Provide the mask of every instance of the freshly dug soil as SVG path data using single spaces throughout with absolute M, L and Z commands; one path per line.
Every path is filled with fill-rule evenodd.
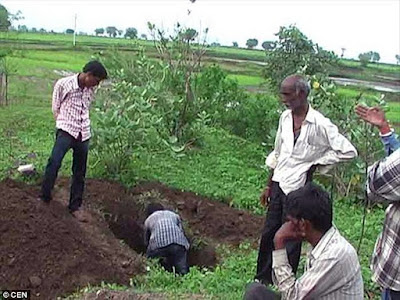
M 263 218 L 230 207 L 226 204 L 168 187 L 159 183 L 143 183 L 129 190 L 117 183 L 104 180 L 87 180 L 85 193 L 84 208 L 89 217 L 89 222 L 83 223 L 71 216 L 66 208 L 69 196 L 69 179 L 61 178 L 57 183 L 53 195 L 54 200 L 48 205 L 38 200 L 39 186 L 34 186 L 8 179 L 0 182 L 0 289 L 29 289 L 33 299 L 50 299 L 71 293 L 87 285 L 98 285 L 102 282 L 125 284 L 129 284 L 130 278 L 145 271 L 145 259 L 141 254 L 145 252 L 142 225 L 145 219 L 145 206 L 150 202 L 159 201 L 166 207 L 179 213 L 183 220 L 186 233 L 192 245 L 189 254 L 189 264 L 212 268 L 218 262 L 215 252 L 215 244 L 226 243 L 234 246 L 245 240 L 255 241 L 259 236 L 262 226 Z

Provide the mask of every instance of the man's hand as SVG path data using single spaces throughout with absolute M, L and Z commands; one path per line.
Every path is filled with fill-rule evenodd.
M 391 130 L 390 129 L 385 117 L 385 113 L 378 107 L 372 107 L 372 108 L 361 105 L 358 105 L 355 109 L 356 114 L 362 119 L 368 123 L 378 127 L 381 130 L 389 127 L 389 131 Z
M 263 192 L 260 197 L 260 203 L 262 206 L 267 208 L 269 205 L 271 192 L 271 188 L 270 185 L 268 185 Z
M 60 112 L 55 112 L 54 114 L 53 112 L 54 119 L 57 120 L 59 113 Z
M 292 218 L 288 221 L 284 223 L 276 233 L 274 238 L 274 242 L 275 248 L 276 250 L 285 248 L 285 245 L 288 240 L 297 240 L 299 241 L 304 239 L 305 235 L 304 227 L 302 223 L 303 221 L 297 220 Z

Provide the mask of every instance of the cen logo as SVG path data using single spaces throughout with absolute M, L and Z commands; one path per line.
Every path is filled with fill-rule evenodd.
M 0 299 L 5 299 L 3 300 L 12 299 L 30 299 L 30 291 L 28 290 L 11 290 L 7 291 L 1 291 L 0 294 Z

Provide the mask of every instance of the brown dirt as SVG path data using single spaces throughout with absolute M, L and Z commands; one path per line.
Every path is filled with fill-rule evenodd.
M 73 292 L 87 285 L 99 285 L 102 281 L 111 283 L 128 284 L 131 277 L 145 271 L 145 259 L 139 254 L 144 252 L 142 225 L 145 219 L 144 208 L 149 201 L 160 201 L 168 208 L 177 211 L 184 221 L 184 227 L 192 245 L 189 255 L 189 264 L 213 268 L 218 261 L 214 247 L 218 243 L 226 243 L 235 246 L 244 240 L 255 241 L 259 236 L 263 218 L 251 215 L 246 212 L 234 209 L 223 203 L 217 202 L 191 193 L 169 188 L 159 183 L 143 183 L 129 190 L 117 183 L 101 180 L 87 180 L 84 207 L 90 218 L 90 223 L 81 223 L 71 216 L 66 209 L 69 193 L 69 180 L 63 178 L 58 180 L 53 196 L 55 201 L 47 205 L 37 200 L 39 187 L 25 184 L 8 179 L 0 183 L 0 288 L 11 289 L 30 289 L 34 299 L 50 299 Z

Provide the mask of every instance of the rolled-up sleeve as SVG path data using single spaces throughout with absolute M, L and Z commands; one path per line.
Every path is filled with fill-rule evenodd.
M 331 123 L 327 118 L 322 127 L 323 133 L 330 147 L 330 148 L 322 157 L 317 160 L 316 164 L 321 165 L 332 165 L 341 161 L 349 160 L 357 156 L 357 150 L 346 137 L 339 133 L 337 126 Z

